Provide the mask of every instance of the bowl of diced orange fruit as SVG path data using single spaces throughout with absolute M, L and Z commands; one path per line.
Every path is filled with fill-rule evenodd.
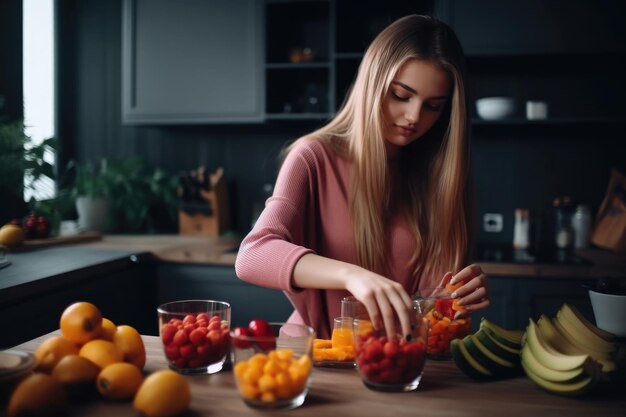
M 247 331 L 243 328 L 236 328 L 231 331 L 231 357 L 236 384 L 244 402 L 252 408 L 271 409 L 279 408 L 288 409 L 297 407 L 303 404 L 308 392 L 311 377 L 313 344 L 316 332 L 309 326 L 291 323 L 267 322 L 255 318 L 250 324 Z
M 455 318 L 458 312 L 464 309 L 451 295 L 462 284 L 452 285 L 449 284 L 445 287 L 431 288 L 423 289 L 414 295 L 413 300 L 420 313 L 424 314 L 429 323 L 429 328 L 427 348 L 428 357 L 434 359 L 451 359 L 450 343 L 453 339 L 462 338 L 471 333 L 471 320 L 469 317 L 459 318 Z

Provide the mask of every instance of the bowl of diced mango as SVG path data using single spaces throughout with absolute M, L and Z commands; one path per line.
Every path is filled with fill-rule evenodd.
M 269 322 L 262 333 L 252 334 L 243 334 L 235 331 L 231 331 L 233 371 L 238 389 L 244 402 L 252 408 L 271 409 L 279 408 L 288 409 L 297 407 L 303 404 L 307 395 L 311 378 L 313 343 L 315 336 L 315 332 L 310 326 L 288 323 Z

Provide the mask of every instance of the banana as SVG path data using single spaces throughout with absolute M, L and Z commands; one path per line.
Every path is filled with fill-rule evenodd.
M 585 318 L 575 307 L 565 303 L 563 305 L 557 313 L 557 315 L 562 315 L 568 320 L 583 327 L 588 331 L 595 334 L 598 337 L 608 342 L 615 342 L 615 336 L 611 333 L 601 329 L 594 325 Z
M 609 354 L 615 351 L 616 348 L 615 343 L 607 341 L 599 336 L 588 328 L 574 316 L 573 317 L 560 310 L 557 313 L 556 319 L 568 334 L 580 344 L 590 350 L 602 353 Z
M 585 354 L 579 355 L 567 355 L 559 352 L 546 342 L 532 318 L 529 318 L 529 324 L 526 331 L 526 344 L 530 346 L 536 358 L 543 366 L 559 371 L 568 371 L 582 366 L 591 360 L 589 356 Z
M 526 345 L 522 350 L 521 356 L 522 366 L 529 369 L 531 371 L 536 375 L 546 380 L 554 382 L 566 382 L 571 381 L 580 376 L 585 372 L 582 366 L 571 370 L 563 371 L 559 371 L 543 366 L 535 357 L 529 345 Z

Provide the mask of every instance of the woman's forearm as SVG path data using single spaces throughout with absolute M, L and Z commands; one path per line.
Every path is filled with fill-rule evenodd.
M 294 287 L 303 288 L 331 289 L 336 290 L 345 289 L 350 276 L 358 272 L 361 268 L 355 265 L 309 253 L 301 257 L 296 264 L 294 270 L 292 279 Z

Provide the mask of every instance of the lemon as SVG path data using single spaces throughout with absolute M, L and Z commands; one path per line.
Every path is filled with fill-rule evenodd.
M 25 237 L 24 231 L 22 227 L 17 225 L 11 224 L 6 224 L 0 228 L 0 244 L 4 245 L 8 247 L 13 247 L 21 245 L 24 241 Z
M 189 385 L 186 379 L 174 371 L 167 369 L 157 371 L 146 377 L 136 394 L 133 403 L 134 409 L 148 417 L 168 417 L 177 415 L 188 409 L 191 399 L 191 394 Z

